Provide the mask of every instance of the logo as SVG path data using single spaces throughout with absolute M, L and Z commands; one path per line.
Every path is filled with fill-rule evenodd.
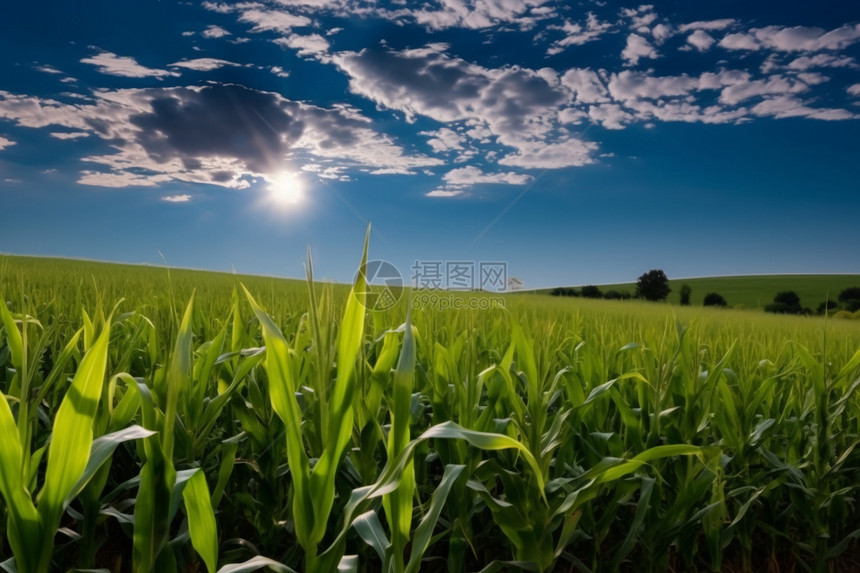
M 358 273 L 364 273 L 366 288 L 364 293 L 365 297 L 364 306 L 370 310 L 379 311 L 387 310 L 396 305 L 402 296 L 403 286 L 403 279 L 398 269 L 388 261 L 378 260 L 367 261 L 363 267 L 359 269 L 356 278 L 358 277 Z

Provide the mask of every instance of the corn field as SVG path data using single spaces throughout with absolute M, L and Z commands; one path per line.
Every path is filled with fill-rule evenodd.
M 80 272 L 0 260 L 0 500 L 0 569 L 21 573 L 76 570 L 245 572 L 436 571 L 860 571 L 858 492 L 860 481 L 860 329 L 852 323 L 628 302 L 561 300 L 535 295 L 509 295 L 504 309 L 445 311 L 413 307 L 406 291 L 398 307 L 382 312 L 366 310 L 367 287 L 360 272 L 352 288 L 315 284 L 309 259 L 307 283 L 252 279 L 141 269 L 135 274 L 86 267 Z

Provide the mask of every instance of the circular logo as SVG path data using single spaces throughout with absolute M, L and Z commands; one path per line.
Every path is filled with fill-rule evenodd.
M 403 279 L 398 269 L 388 261 L 380 260 L 373 260 L 368 262 L 357 271 L 364 274 L 366 284 L 364 306 L 370 310 L 381 311 L 389 309 L 396 305 L 402 295 L 403 285 Z

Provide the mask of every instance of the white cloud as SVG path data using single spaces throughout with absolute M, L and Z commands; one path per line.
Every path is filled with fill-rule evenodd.
M 608 92 L 603 82 L 597 73 L 589 69 L 580 69 L 574 68 L 564 72 L 560 82 L 574 93 L 577 103 L 595 103 L 604 101 L 608 101 Z
M 551 164 L 555 167 L 583 164 L 584 158 L 577 153 L 554 156 L 551 162 L 545 159 L 546 154 L 536 151 L 541 146 L 559 143 L 559 110 L 573 98 L 571 92 L 552 74 L 520 67 L 487 68 L 445 55 L 448 46 L 436 44 L 413 50 L 344 52 L 334 55 L 333 60 L 350 78 L 350 91 L 376 102 L 380 106 L 405 113 L 407 121 L 413 121 L 418 114 L 443 123 L 476 121 L 484 125 L 500 144 L 514 149 L 514 153 L 502 158 L 501 163 L 527 167 L 526 163 L 533 157 L 536 167 Z M 582 144 L 576 150 L 590 149 L 590 145 Z
M 50 133 L 50 136 L 61 140 L 72 140 L 91 136 L 88 132 L 77 131 L 75 132 L 54 132 Z
M 180 74 L 166 70 L 149 68 L 138 63 L 134 58 L 125 56 L 119 56 L 110 52 L 103 51 L 95 56 L 87 58 L 81 59 L 81 63 L 91 64 L 97 67 L 99 72 L 109 75 L 134 78 L 141 78 L 150 77 L 161 78 L 169 76 L 176 76 Z
M 608 84 L 610 96 L 621 104 L 622 108 L 606 105 L 596 106 L 589 110 L 589 119 L 611 129 L 617 129 L 634 121 L 643 122 L 656 120 L 711 123 L 733 123 L 747 121 L 753 116 L 791 117 L 802 116 L 819 119 L 850 119 L 851 113 L 843 110 L 812 108 L 796 99 L 778 99 L 810 91 L 810 85 L 822 83 L 828 79 L 818 73 L 794 77 L 774 75 L 764 79 L 752 79 L 748 72 L 736 70 L 723 70 L 717 73 L 708 72 L 698 76 L 651 76 L 644 72 L 628 71 L 611 75 Z M 719 90 L 718 104 L 701 104 L 699 92 Z M 771 102 L 756 108 L 757 112 L 738 105 L 757 98 L 765 98 Z M 777 102 L 785 109 L 775 110 Z
M 476 185 L 489 184 L 524 185 L 534 180 L 530 175 L 513 172 L 506 172 L 486 173 L 476 166 L 469 165 L 451 170 L 442 177 L 444 185 L 426 194 L 429 197 L 453 197 L 463 195 Z
M 453 189 L 455 190 L 441 188 L 429 192 L 424 195 L 430 197 L 436 197 L 447 198 L 459 196 L 464 194 L 464 191 L 460 189 Z
M 626 70 L 616 74 L 611 75 L 608 84 L 609 92 L 615 100 L 625 102 L 643 99 L 659 100 L 663 98 L 686 96 L 696 91 L 710 89 L 717 89 L 725 85 L 747 82 L 749 78 L 749 74 L 733 72 L 706 73 L 699 77 L 683 75 L 679 76 L 652 76 L 644 72 Z
M 725 29 L 735 24 L 736 20 L 732 19 L 717 19 L 719 20 L 699 21 L 681 25 L 678 28 L 679 32 L 685 33 L 691 30 L 699 30 L 716 31 Z
M 275 44 L 297 50 L 297 55 L 301 57 L 315 57 L 323 60 L 327 60 L 327 55 L 330 45 L 328 41 L 322 36 L 318 34 L 303 35 L 291 34 L 288 36 L 274 40 Z
M 627 38 L 627 43 L 622 53 L 622 57 L 628 66 L 636 66 L 641 58 L 648 58 L 653 59 L 659 57 L 655 48 L 643 37 L 637 34 L 630 34 Z
M 36 65 L 34 68 L 35 70 L 50 74 L 62 74 L 63 72 L 50 65 L 47 64 L 43 65 Z
M 0 136 L 0 150 L 1 150 L 5 149 L 14 145 L 16 145 L 16 142 L 2 136 Z
M 719 46 L 731 50 L 755 50 L 759 49 L 760 45 L 753 36 L 745 33 L 736 33 L 724 36 L 719 42 Z
M 735 105 L 748 99 L 760 96 L 771 95 L 781 95 L 799 93 L 804 92 L 809 90 L 809 86 L 800 81 L 793 80 L 783 76 L 776 75 L 764 80 L 754 80 L 744 83 L 729 86 L 723 89 L 719 97 L 720 102 L 731 105 Z
M 431 30 L 439 30 L 456 27 L 475 29 L 481 29 L 504 24 L 513 24 L 524 30 L 532 28 L 537 21 L 553 16 L 554 12 L 548 5 L 550 0 L 437 0 L 432 3 L 422 3 L 420 9 L 410 8 L 408 3 L 403 2 L 397 10 L 376 9 L 376 15 L 395 21 L 413 21 Z
M 201 34 L 206 38 L 219 38 L 231 35 L 229 31 L 219 26 L 215 25 L 209 25 Z
M 502 157 L 498 163 L 503 165 L 527 168 L 554 169 L 569 166 L 581 166 L 594 163 L 593 157 L 599 147 L 596 143 L 582 140 L 572 137 L 562 137 L 554 141 L 545 143 L 536 141 L 525 142 L 519 145 L 516 152 Z
M 161 197 L 162 201 L 173 203 L 186 203 L 191 201 L 192 197 L 190 194 L 176 194 L 174 195 L 170 195 Z
M 301 170 L 314 173 L 318 178 L 336 180 L 345 182 L 352 180 L 345 172 L 345 166 L 328 166 L 320 164 L 306 164 L 301 167 Z
M 454 150 L 463 150 L 463 144 L 467 139 L 462 135 L 449 128 L 442 128 L 436 131 L 422 132 L 418 134 L 432 137 L 427 142 L 433 149 L 437 153 L 442 153 Z
M 658 23 L 660 24 L 655 25 L 651 31 L 651 33 L 654 38 L 656 43 L 660 45 L 663 43 L 674 34 L 674 32 L 671 26 L 662 23 Z
M 789 95 L 785 95 L 767 99 L 752 107 L 752 113 L 759 116 L 771 116 L 777 118 L 804 117 L 828 121 L 852 119 L 855 115 L 843 109 L 831 109 L 811 108 L 805 105 L 801 100 Z
M 695 30 L 687 39 L 687 43 L 695 47 L 700 52 L 707 51 L 715 43 L 715 39 L 705 31 L 701 30 Z
M 854 58 L 846 56 L 840 56 L 822 53 L 811 56 L 802 56 L 795 59 L 789 63 L 786 67 L 793 70 L 807 70 L 811 68 L 821 67 L 840 68 L 844 67 L 857 68 L 858 66 Z
M 856 83 L 846 88 L 847 93 L 852 96 L 856 97 L 860 97 L 860 83 Z
M 198 59 L 184 60 L 170 64 L 168 67 L 175 68 L 182 68 L 197 71 L 210 71 L 228 66 L 240 66 L 240 64 L 220 59 L 212 58 L 196 58 Z
M 447 184 L 457 186 L 470 186 L 478 184 L 498 184 L 523 185 L 528 183 L 534 179 L 529 175 L 510 172 L 485 173 L 477 167 L 471 165 L 451 170 L 442 177 Z
M 770 26 L 763 28 L 753 28 L 747 32 L 727 35 L 720 43 L 722 47 L 734 50 L 755 50 L 763 48 L 786 52 L 801 51 L 811 52 L 825 50 L 841 50 L 860 40 L 860 24 L 855 25 L 846 25 L 827 32 L 823 28 L 799 26 L 791 27 Z
M 309 26 L 313 23 L 308 17 L 297 15 L 282 11 L 268 10 L 257 8 L 244 9 L 236 7 L 240 11 L 239 21 L 255 25 L 250 31 L 256 33 L 272 31 L 287 35 L 291 33 L 293 28 Z
M 227 3 L 220 3 L 212 2 L 207 0 L 202 3 L 203 7 L 208 10 L 223 14 L 227 14 L 233 11 L 235 9 Z
M 587 16 L 585 24 L 576 23 L 566 20 L 562 26 L 549 26 L 548 29 L 563 31 L 567 35 L 560 40 L 554 42 L 547 51 L 547 55 L 554 55 L 563 52 L 568 46 L 578 46 L 596 40 L 613 27 L 609 22 L 601 22 L 594 13 L 589 12 Z
M 171 177 L 160 175 L 142 175 L 130 172 L 107 173 L 98 171 L 84 170 L 81 173 L 77 183 L 84 185 L 113 188 L 138 187 L 154 187 L 169 181 Z
M 626 111 L 618 104 L 613 103 L 611 104 L 605 104 L 590 106 L 588 113 L 589 118 L 595 123 L 601 124 L 604 128 L 613 130 L 624 129 L 627 124 L 631 123 L 635 120 L 634 116 Z
M 640 5 L 639 7 L 630 9 L 621 9 L 622 16 L 630 19 L 630 29 L 635 30 L 641 33 L 647 33 L 651 25 L 657 18 L 653 5 Z

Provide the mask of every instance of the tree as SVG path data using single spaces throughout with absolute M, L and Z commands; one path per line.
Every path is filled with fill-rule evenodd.
M 800 298 L 794 291 L 783 291 L 774 296 L 773 303 L 765 306 L 765 311 L 780 314 L 802 314 L 804 310 L 800 303 Z
M 838 299 L 840 303 L 844 306 L 846 310 L 853 312 L 860 310 L 860 287 L 849 287 L 840 292 Z
M 585 298 L 593 298 L 597 299 L 599 298 L 603 298 L 603 294 L 599 287 L 592 285 L 587 285 L 582 287 L 581 292 L 581 296 Z
M 680 304 L 686 306 L 690 304 L 691 287 L 687 284 L 683 284 L 680 289 Z
M 716 293 L 707 293 L 704 299 L 703 306 L 713 306 L 726 307 L 727 303 L 725 299 L 720 294 Z
M 817 309 L 817 314 L 822 315 L 832 310 L 836 310 L 838 307 L 838 303 L 832 300 L 828 300 L 820 303 Z
M 650 301 L 664 301 L 672 289 L 668 286 L 668 278 L 662 270 L 650 270 L 638 278 L 636 292 L 637 297 L 640 297 Z

